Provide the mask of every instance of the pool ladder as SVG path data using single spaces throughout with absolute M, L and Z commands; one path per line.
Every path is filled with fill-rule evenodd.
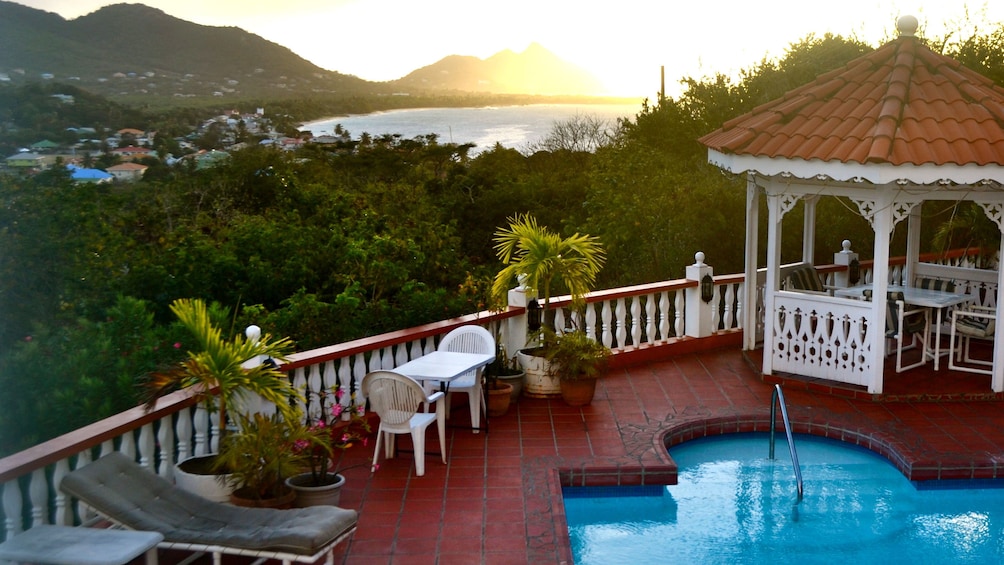
M 771 402 L 770 419 L 770 434 L 769 459 L 774 460 L 775 441 L 776 408 L 780 404 L 781 413 L 795 475 L 797 491 L 797 498 L 795 504 L 795 509 L 797 513 L 797 505 L 803 500 L 803 482 L 800 467 L 788 416 L 784 396 L 780 384 L 775 384 Z

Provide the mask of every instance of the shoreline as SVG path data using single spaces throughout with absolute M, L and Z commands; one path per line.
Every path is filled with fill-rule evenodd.
M 632 117 L 641 111 L 643 98 L 611 98 L 604 101 L 595 100 L 578 102 L 531 102 L 495 103 L 467 106 L 456 106 L 452 105 L 434 106 L 397 107 L 393 108 L 380 109 L 362 113 L 345 113 L 307 121 L 299 124 L 297 128 L 303 130 L 320 123 L 324 123 L 340 119 L 382 115 L 406 112 L 437 110 L 473 110 L 495 108 L 571 106 L 629 106 L 636 105 L 637 109 Z

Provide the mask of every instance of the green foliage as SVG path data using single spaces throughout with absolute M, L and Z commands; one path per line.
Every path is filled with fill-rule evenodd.
M 600 378 L 607 365 L 611 351 L 601 343 L 587 336 L 584 331 L 578 330 L 557 334 L 550 330 L 545 330 L 541 349 L 543 357 L 549 361 L 549 371 L 558 378 L 564 381 L 573 381 Z
M 282 415 L 288 418 L 293 416 L 290 399 L 303 399 L 274 364 L 259 363 L 249 367 L 244 366 L 250 360 L 274 359 L 277 363 L 283 361 L 292 344 L 288 338 L 273 340 L 270 334 L 262 334 L 258 340 L 238 334 L 226 340 L 214 320 L 219 318 L 220 306 L 207 307 L 203 301 L 196 299 L 178 299 L 172 303 L 171 310 L 195 340 L 193 349 L 188 350 L 186 359 L 172 369 L 152 374 L 146 385 L 150 393 L 148 406 L 152 406 L 158 397 L 178 389 L 197 387 L 198 396 L 208 404 L 216 403 L 218 429 L 225 430 L 226 413 L 236 411 L 255 394 L 265 401 L 275 404 Z
M 5 391 L 0 397 L 0 455 L 11 453 L 135 406 L 142 401 L 142 390 L 138 385 L 149 373 L 166 368 L 182 359 L 183 347 L 190 345 L 180 325 L 156 325 L 149 304 L 132 298 L 119 297 L 99 320 L 80 319 L 61 325 L 36 324 L 30 333 L 8 346 L 0 359 L 0 389 Z
M 497 273 L 492 288 L 492 298 L 494 303 L 503 305 L 508 291 L 521 278 L 524 285 L 533 292 L 543 296 L 545 310 L 549 307 L 552 291 L 565 290 L 571 295 L 574 308 L 581 305 L 585 295 L 590 291 L 605 261 L 605 253 L 598 239 L 592 236 L 576 234 L 565 238 L 541 225 L 529 214 L 510 217 L 509 226 L 498 230 L 495 237 L 497 255 L 505 267 Z
M 230 473 L 230 478 L 240 493 L 253 499 L 258 500 L 280 497 L 289 488 L 283 483 L 285 479 L 304 470 L 307 466 L 311 450 L 315 448 L 330 451 L 329 436 L 324 430 L 308 427 L 302 413 L 292 410 L 288 419 L 276 414 L 269 416 L 259 413 L 248 414 L 238 413 L 236 419 L 238 431 L 223 438 L 218 456 L 214 459 L 214 468 Z

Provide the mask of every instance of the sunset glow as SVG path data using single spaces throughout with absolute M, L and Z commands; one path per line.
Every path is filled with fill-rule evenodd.
M 519 52 L 535 41 L 561 58 L 593 73 L 604 83 L 610 95 L 651 96 L 659 91 L 660 66 L 665 66 L 667 94 L 677 94 L 679 79 L 689 76 L 699 78 L 720 73 L 732 75 L 763 60 L 783 56 L 786 47 L 810 34 L 831 33 L 858 38 L 876 47 L 894 36 L 896 18 L 907 13 L 918 16 L 925 36 L 939 37 L 948 29 L 994 26 L 1004 20 L 1004 3 L 965 2 L 961 0 L 916 1 L 906 0 L 847 0 L 825 4 L 801 0 L 721 1 L 714 4 L 628 0 L 601 4 L 548 0 L 514 0 L 504 3 L 475 0 L 286 0 L 277 3 L 258 0 L 143 0 L 146 4 L 179 18 L 205 25 L 239 27 L 286 47 L 320 67 L 375 81 L 394 80 L 453 53 L 485 58 L 505 49 Z M 69 20 L 115 2 L 107 0 L 16 0 L 21 4 L 58 13 Z M 970 23 L 961 27 L 968 8 Z

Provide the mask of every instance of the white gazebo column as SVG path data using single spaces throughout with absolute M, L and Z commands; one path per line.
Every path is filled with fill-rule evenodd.
M 994 392 L 1004 392 L 1004 355 L 1000 352 L 1004 352 L 1004 301 L 1002 301 L 1002 292 L 1004 292 L 1004 265 L 998 264 L 997 272 L 998 276 L 996 304 L 996 315 L 993 354 L 993 360 L 991 380 L 991 387 Z M 986 215 L 997 224 L 1001 235 L 1001 241 L 998 258 L 1004 262 L 1004 211 L 1004 204 L 980 204 Z
M 911 209 L 908 219 L 908 229 L 906 255 L 906 262 L 904 267 L 903 282 L 904 286 L 913 286 L 916 275 L 916 267 L 919 260 L 920 249 L 921 231 L 922 205 L 916 205 Z
M 766 277 L 764 292 L 764 339 L 763 374 L 768 375 L 773 374 L 773 350 L 775 342 L 774 334 L 775 302 L 775 296 L 779 289 L 780 282 L 779 278 L 780 272 L 783 207 L 783 194 L 773 194 L 768 190 L 767 198 L 768 216 L 768 231 Z
M 814 253 L 816 222 L 816 205 L 818 197 L 814 195 L 806 195 L 801 198 L 804 204 L 802 261 L 813 265 L 815 264 Z
M 892 191 L 879 191 L 871 215 L 872 225 L 875 235 L 873 270 L 873 293 L 871 315 L 871 327 L 877 331 L 870 331 L 872 358 L 871 362 L 872 372 L 868 384 L 869 393 L 878 394 L 883 393 L 885 346 L 885 326 L 889 272 L 890 242 L 893 226 Z
M 758 266 L 759 201 L 757 185 L 754 173 L 747 173 L 746 205 L 745 280 L 742 306 L 743 350 L 753 351 L 756 347 L 757 341 L 757 327 L 759 319 L 757 274 Z M 764 314 L 765 322 L 768 314 Z

